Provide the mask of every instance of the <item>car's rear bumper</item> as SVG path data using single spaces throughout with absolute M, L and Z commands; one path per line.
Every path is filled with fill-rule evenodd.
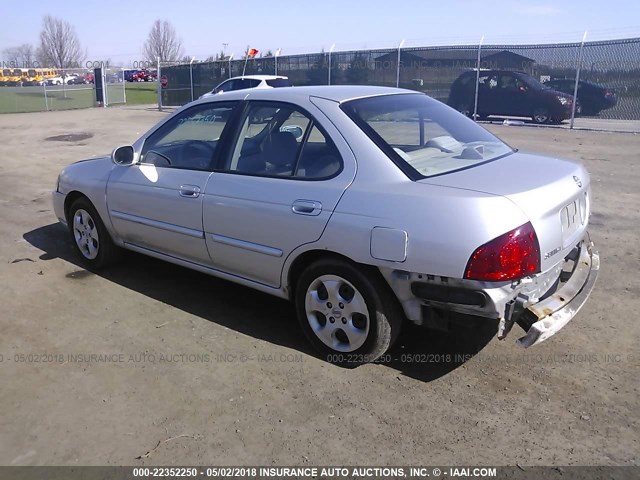
M 592 244 L 583 239 L 564 260 L 545 272 L 514 282 L 493 283 L 442 277 L 420 273 L 380 268 L 381 272 L 400 301 L 407 319 L 417 324 L 431 328 L 447 330 L 454 314 L 492 319 L 499 321 L 498 338 L 505 338 L 516 322 L 526 333 L 518 342 L 521 346 L 526 347 L 542 342 L 556 333 L 570 321 L 584 304 L 592 291 L 599 269 L 599 257 Z
M 547 298 L 527 307 L 522 313 L 519 319 L 519 324 L 531 325 L 524 336 L 516 342 L 525 348 L 539 343 L 551 337 L 566 325 L 578 312 L 588 299 L 595 285 L 599 271 L 600 262 L 598 253 L 594 249 L 592 243 L 583 242 L 580 248 L 580 252 L 570 277 L 560 288 Z

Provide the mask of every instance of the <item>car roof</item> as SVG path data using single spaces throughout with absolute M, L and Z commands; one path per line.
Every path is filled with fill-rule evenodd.
M 289 78 L 284 76 L 270 75 L 246 75 L 242 76 L 239 76 L 233 77 L 227 80 L 241 79 L 245 79 L 266 80 L 283 79 L 287 79 Z
M 595 87 L 600 88 L 607 88 L 602 85 L 595 83 L 591 81 L 583 80 L 579 80 L 578 83 L 582 85 L 586 85 Z M 553 79 L 544 83 L 553 83 L 564 82 L 572 84 L 575 84 L 575 79 Z
M 269 89 L 250 89 L 225 92 L 224 96 L 224 100 L 241 100 L 248 98 L 254 100 L 265 100 L 289 102 L 294 102 L 313 97 L 320 97 L 340 103 L 349 100 L 361 98 L 385 95 L 402 94 L 420 94 L 422 93 L 410 90 L 388 87 L 370 86 L 346 85 L 344 86 L 314 86 L 292 87 L 284 87 Z M 198 101 L 200 102 L 215 101 L 223 100 L 223 98 L 216 96 L 211 96 Z
M 526 72 L 522 71 L 515 70 L 499 69 L 480 69 L 480 75 L 489 74 L 503 74 L 524 75 L 530 77 L 531 75 Z M 460 75 L 472 75 L 470 74 L 476 75 L 478 70 L 473 69 L 465 72 Z

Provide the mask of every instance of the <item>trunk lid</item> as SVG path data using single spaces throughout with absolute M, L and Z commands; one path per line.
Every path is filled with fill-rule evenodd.
M 515 203 L 530 220 L 536 232 L 540 245 L 542 271 L 549 269 L 561 261 L 584 236 L 587 228 L 590 209 L 590 178 L 586 170 L 580 163 L 532 154 L 517 152 L 500 159 L 460 171 L 421 180 L 420 183 L 430 184 L 462 189 L 503 196 Z

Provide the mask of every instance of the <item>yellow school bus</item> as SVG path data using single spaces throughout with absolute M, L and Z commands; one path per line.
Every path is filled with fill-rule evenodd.
M 2 68 L 1 70 L 0 68 L 0 85 L 2 86 L 7 85 L 7 81 L 8 83 L 10 76 L 11 78 L 11 69 L 6 68 Z
M 11 73 L 7 80 L 7 84 L 10 86 L 21 86 L 23 81 L 23 69 L 19 68 L 15 68 L 11 70 Z

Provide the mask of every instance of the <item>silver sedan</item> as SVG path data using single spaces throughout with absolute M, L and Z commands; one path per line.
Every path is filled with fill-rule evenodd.
M 190 103 L 157 124 L 131 146 L 117 147 L 109 157 L 78 162 L 62 170 L 52 199 L 58 219 L 69 228 L 74 245 L 89 269 L 103 268 L 117 260 L 121 249 L 128 249 L 229 280 L 293 301 L 302 330 L 318 350 L 332 362 L 366 362 L 378 358 L 393 344 L 405 320 L 433 328 L 446 328 L 451 316 L 487 318 L 499 322 L 498 336 L 503 339 L 516 323 L 525 331 L 518 341 L 524 348 L 548 339 L 572 319 L 590 295 L 598 273 L 599 258 L 587 236 L 590 207 L 590 177 L 580 163 L 518 152 L 448 106 L 416 92 L 382 87 L 334 86 L 268 89 L 229 93 Z

